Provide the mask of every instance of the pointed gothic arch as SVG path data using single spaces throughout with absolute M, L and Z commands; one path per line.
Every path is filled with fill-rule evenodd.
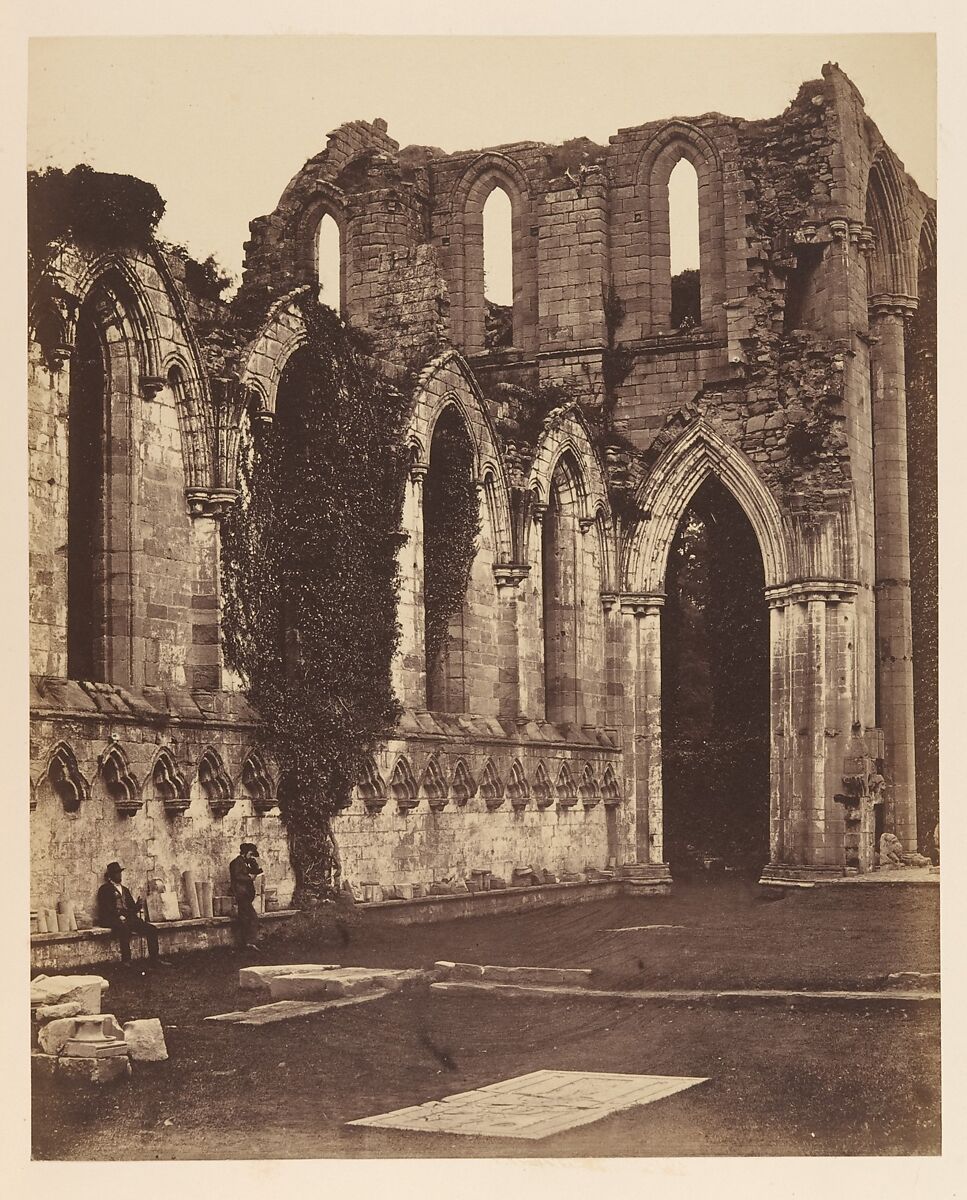
M 540 811 L 553 805 L 555 798 L 554 787 L 549 777 L 545 762 L 541 760 L 538 765 L 535 775 L 534 789 L 533 787 L 536 806 Z
M 869 261 L 869 289 L 871 297 L 882 295 L 912 297 L 916 295 L 916 259 L 918 247 L 914 244 L 905 199 L 905 191 L 895 155 L 884 147 L 875 157 L 869 171 L 865 201 L 866 221 L 873 233 L 873 246 Z
M 597 780 L 591 763 L 586 763 L 583 769 L 579 786 L 579 792 L 582 804 L 586 811 L 595 807 L 601 799 L 601 790 Z
M 419 790 L 409 760 L 404 756 L 400 756 L 397 760 L 390 778 L 389 789 L 397 803 L 399 812 L 404 814 L 416 808 L 419 802 Z
M 483 215 L 484 206 L 494 190 L 501 189 L 510 200 L 513 267 L 513 346 L 526 352 L 532 350 L 536 339 L 537 289 L 536 240 L 532 236 L 533 205 L 527 178 L 519 164 L 508 154 L 488 151 L 475 157 L 455 186 L 450 199 L 451 252 L 449 256 L 452 329 L 454 341 L 472 355 L 486 350 L 485 337 Z
M 143 799 L 140 787 L 130 768 L 126 754 L 120 744 L 112 742 L 99 758 L 98 778 L 120 816 L 134 816 L 143 806 Z
M 568 809 L 574 807 L 578 799 L 578 791 L 567 762 L 561 764 L 556 783 L 557 804 L 559 809 Z
M 601 787 L 601 796 L 605 807 L 618 807 L 621 802 L 621 790 L 613 766 L 609 763 L 605 770 Z
M 450 787 L 450 794 L 456 804 L 460 807 L 464 807 L 477 792 L 477 784 L 465 762 L 462 758 L 457 761 L 454 769 Z
M 494 811 L 502 806 L 505 794 L 504 785 L 493 759 L 488 759 L 482 772 L 479 790 L 488 811 Z
M 512 764 L 506 790 L 513 811 L 522 811 L 528 807 L 530 796 L 530 789 L 523 766 L 519 759 L 515 759 Z
M 223 817 L 235 805 L 234 787 L 231 779 L 225 769 L 221 756 L 213 747 L 208 747 L 199 760 L 196 776 L 196 783 L 201 793 L 206 799 L 210 809 L 216 817 Z
M 777 503 L 748 459 L 716 433 L 704 419 L 698 419 L 664 450 L 638 492 L 639 507 L 648 516 L 639 523 L 628 544 L 624 568 L 627 591 L 659 595 L 663 592 L 668 552 L 680 521 L 691 499 L 708 476 L 715 475 L 739 504 L 756 533 L 762 557 L 767 588 L 780 586 L 789 579 L 787 548 L 782 516 Z
M 77 813 L 90 796 L 90 786 L 79 769 L 73 750 L 67 742 L 61 740 L 51 749 L 44 772 L 37 782 L 34 795 L 38 795 L 48 789 L 61 803 L 66 813 Z
M 190 788 L 171 751 L 165 746 L 158 751 L 145 783 L 153 790 L 155 798 L 161 801 L 167 814 L 178 815 L 184 812 L 191 803 Z
M 436 756 L 431 756 L 424 770 L 420 785 L 420 790 L 427 799 L 431 811 L 440 811 L 448 804 L 449 792 L 446 780 L 442 772 Z
M 726 329 L 725 298 L 725 195 L 721 157 L 715 145 L 701 129 L 686 122 L 674 120 L 664 124 L 642 148 L 634 175 L 637 190 L 644 203 L 646 220 L 635 230 L 643 240 L 642 252 L 650 255 L 648 311 L 644 315 L 644 333 L 656 334 L 669 328 L 672 308 L 669 243 L 670 221 L 668 184 L 672 171 L 684 157 L 692 166 L 698 178 L 701 307 L 702 326 L 722 333 Z
M 367 812 L 371 815 L 377 814 L 384 809 L 387 799 L 387 793 L 385 785 L 374 758 L 370 755 L 364 760 L 361 776 L 356 786 L 357 795 L 361 798 Z
M 278 804 L 276 789 L 272 774 L 261 752 L 257 749 L 253 749 L 246 755 L 239 778 L 239 784 L 243 792 L 249 796 L 255 816 L 264 816 Z

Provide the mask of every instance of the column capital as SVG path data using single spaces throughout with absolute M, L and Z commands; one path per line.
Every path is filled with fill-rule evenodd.
M 815 601 L 830 602 L 852 601 L 858 590 L 858 584 L 853 581 L 819 580 L 803 580 L 765 588 L 765 596 L 767 604 L 770 608 L 780 608 L 799 603 L 807 603 Z
M 158 376 L 142 374 L 139 379 L 142 396 L 147 400 L 151 400 L 167 385 L 167 380 L 162 376 Z
M 870 317 L 875 319 L 887 316 L 895 316 L 903 318 L 909 318 L 916 312 L 918 305 L 917 299 L 903 294 L 880 293 L 868 297 L 868 306 Z
M 622 612 L 640 616 L 657 614 L 665 602 L 665 594 L 654 592 L 625 592 L 617 595 Z
M 415 484 L 421 484 L 427 475 L 429 463 L 424 462 L 414 461 L 410 466 L 409 470 L 410 480 Z
M 189 514 L 192 517 L 220 518 L 226 515 L 235 503 L 239 494 L 236 489 L 195 487 L 188 487 L 185 491 Z
M 494 563 L 492 568 L 496 583 L 498 587 L 516 588 L 526 578 L 530 571 L 530 565 L 525 563 Z

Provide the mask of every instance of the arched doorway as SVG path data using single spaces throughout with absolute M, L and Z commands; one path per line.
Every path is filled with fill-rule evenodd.
M 674 873 L 705 865 L 758 871 L 769 859 L 770 784 L 769 627 L 762 557 L 755 532 L 737 501 L 713 475 L 696 491 L 678 525 L 668 556 L 661 635 L 661 674 L 662 772 L 664 856 Z

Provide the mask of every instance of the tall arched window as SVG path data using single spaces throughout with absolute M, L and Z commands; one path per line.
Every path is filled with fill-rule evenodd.
M 466 673 L 470 615 L 467 602 L 467 591 L 479 521 L 473 474 L 473 447 L 464 419 L 456 407 L 450 404 L 437 420 L 431 442 L 429 464 L 424 484 L 424 605 L 427 689 L 427 706 L 431 711 L 466 712 L 469 689 Z
M 681 157 L 669 176 L 668 186 L 671 299 L 670 324 L 673 329 L 688 329 L 701 324 L 700 232 L 699 223 L 698 177 L 695 168 L 686 157 Z
M 544 514 L 542 530 L 543 619 L 544 639 L 545 715 L 548 721 L 565 724 L 579 722 L 578 635 L 579 596 L 577 575 L 578 561 L 577 549 L 579 532 L 574 463 L 566 456 L 559 461 L 552 477 L 547 508 Z
M 93 299 L 86 300 L 77 322 L 75 346 L 71 361 L 68 416 L 67 635 L 67 675 L 73 679 L 104 681 L 106 675 L 103 648 L 105 596 L 104 494 L 107 408 L 106 370 L 103 349 L 95 317 Z
M 343 276 L 340 227 L 330 214 L 324 214 L 319 224 L 316 237 L 317 263 L 317 277 L 319 285 L 319 301 L 341 313 L 345 302 Z
M 485 321 L 485 345 L 488 350 L 513 345 L 514 306 L 513 255 L 513 215 L 510 197 L 501 187 L 494 187 L 484 204 L 483 213 L 483 254 Z

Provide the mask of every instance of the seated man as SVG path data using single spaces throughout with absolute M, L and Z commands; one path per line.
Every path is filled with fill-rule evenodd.
M 158 936 L 156 928 L 144 919 L 131 893 L 121 882 L 123 869 L 118 862 L 110 862 L 105 871 L 107 881 L 99 889 L 97 895 L 98 923 L 111 929 L 119 940 L 122 963 L 131 963 L 130 943 L 132 934 L 143 936 L 147 944 L 149 959 L 152 964 L 172 965 L 159 957 Z

